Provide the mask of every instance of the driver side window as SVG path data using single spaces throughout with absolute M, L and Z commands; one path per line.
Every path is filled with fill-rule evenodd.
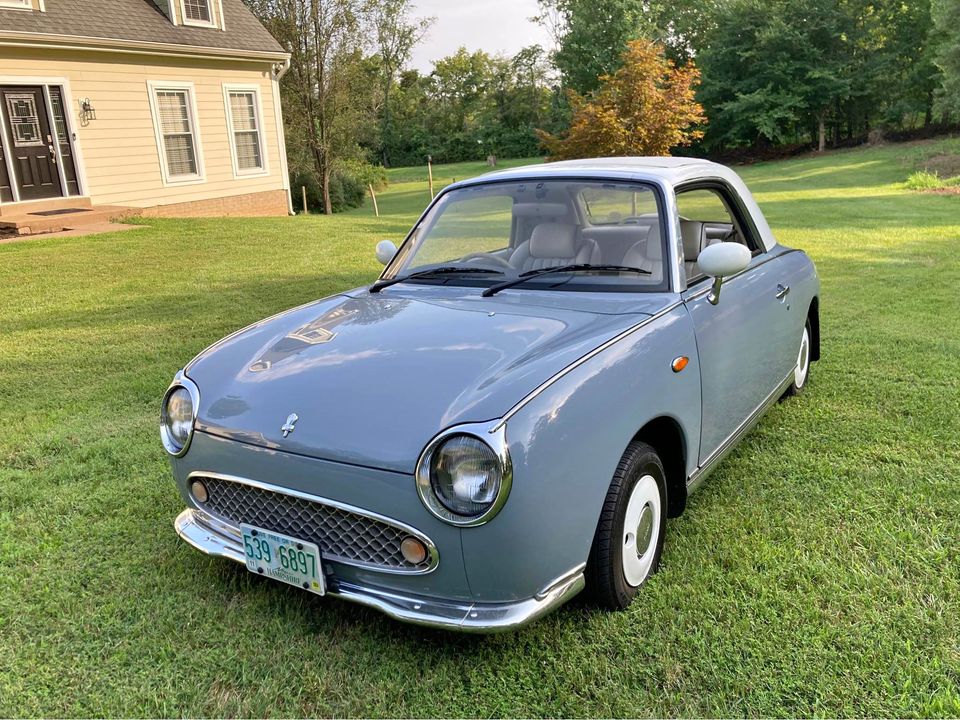
M 697 260 L 701 252 L 711 245 L 722 242 L 734 242 L 746 244 L 737 222 L 726 201 L 718 190 L 711 188 L 699 188 L 677 193 L 676 199 L 680 220 L 680 228 L 684 253 L 684 266 L 689 286 L 706 278 L 700 270 Z

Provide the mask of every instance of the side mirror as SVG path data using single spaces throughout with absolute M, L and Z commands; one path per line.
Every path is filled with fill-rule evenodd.
M 716 305 L 719 301 L 723 278 L 741 273 L 750 265 L 752 254 L 748 248 L 738 243 L 729 242 L 710 245 L 702 251 L 697 259 L 697 263 L 704 274 L 714 278 L 713 288 L 708 299 L 711 304 Z
M 379 262 L 385 266 L 389 264 L 397 254 L 398 248 L 391 240 L 384 240 L 376 245 L 376 257 Z

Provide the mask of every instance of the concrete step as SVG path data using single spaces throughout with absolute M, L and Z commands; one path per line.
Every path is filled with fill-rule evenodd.
M 141 214 L 140 209 L 120 206 L 89 206 L 81 212 L 53 215 L 39 215 L 27 213 L 0 217 L 0 235 L 15 235 L 20 236 L 79 229 L 88 226 L 117 221 Z
M 69 197 L 65 198 L 57 198 L 15 203 L 0 204 L 0 218 L 11 216 L 18 216 L 41 211 L 71 208 L 91 208 L 92 204 L 89 197 Z

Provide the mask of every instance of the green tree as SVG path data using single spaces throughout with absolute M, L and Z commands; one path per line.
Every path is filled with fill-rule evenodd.
M 936 56 L 936 63 L 942 72 L 941 86 L 937 103 L 944 113 L 960 113 L 960 0 L 934 0 L 933 15 L 939 41 Z
M 331 215 L 334 206 L 331 190 L 331 178 L 338 162 L 362 156 L 361 142 L 368 129 L 372 111 L 369 92 L 371 84 L 370 65 L 364 58 L 368 48 L 370 0 L 249 0 L 248 4 L 281 44 L 291 53 L 291 66 L 282 86 L 287 128 L 291 136 L 301 142 L 305 152 L 298 157 L 308 156 L 322 189 L 324 211 Z
M 539 21 L 549 28 L 557 45 L 554 62 L 562 77 L 564 87 L 585 95 L 599 88 L 601 76 L 611 75 L 621 66 L 622 56 L 628 42 L 641 36 L 654 34 L 645 3 L 641 0 L 539 0 L 540 10 Z
M 825 147 L 827 122 L 832 113 L 849 98 L 852 82 L 850 71 L 853 52 L 850 39 L 855 29 L 851 18 L 835 0 L 735 0 L 720 15 L 710 43 L 698 58 L 704 79 L 700 96 L 711 119 L 711 144 L 723 146 L 784 143 L 796 138 L 801 130 L 813 127 L 821 150 Z
M 393 91 L 396 85 L 399 73 L 410 58 L 413 48 L 417 45 L 433 22 L 433 18 L 414 19 L 410 17 L 413 6 L 412 0 L 381 0 L 373 7 L 373 22 L 376 32 L 377 55 L 380 66 L 382 97 L 380 155 L 384 165 L 389 167 L 391 160 L 389 150 L 394 141 L 393 110 Z

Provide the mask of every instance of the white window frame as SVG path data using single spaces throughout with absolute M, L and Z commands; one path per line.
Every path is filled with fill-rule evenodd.
M 178 186 L 202 183 L 206 182 L 205 168 L 194 84 L 189 82 L 148 80 L 147 85 L 151 112 L 155 131 L 156 143 L 164 186 Z M 197 169 L 196 175 L 171 176 L 168 168 L 166 150 L 164 142 L 162 124 L 156 98 L 157 93 L 166 90 L 186 92 L 189 107 L 188 118 L 191 133 L 193 138 Z
M 210 16 L 210 22 L 188 18 L 186 10 L 185 0 L 180 0 L 180 6 L 182 25 L 189 26 L 211 28 L 218 28 L 218 17 L 215 10 L 215 4 L 214 0 L 206 0 L 207 5 Z
M 6 9 L 10 9 L 32 11 L 35 9 L 34 8 L 32 0 L 0 0 L 0 8 Z
M 223 90 L 227 128 L 233 168 L 234 179 L 240 179 L 266 176 L 270 174 L 266 143 L 261 96 L 259 86 L 253 85 L 223 84 Z M 244 170 L 239 167 L 238 157 L 230 97 L 231 93 L 253 94 L 262 168 Z

